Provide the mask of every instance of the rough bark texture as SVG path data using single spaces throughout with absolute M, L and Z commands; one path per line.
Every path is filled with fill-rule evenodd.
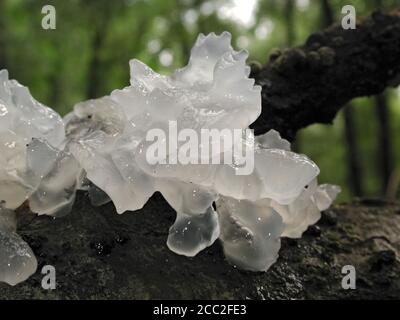
M 112 204 L 96 208 L 90 204 L 86 194 L 80 193 L 71 215 L 56 220 L 45 216 L 35 218 L 27 212 L 21 212 L 20 232 L 32 247 L 39 260 L 39 269 L 29 280 L 12 288 L 0 283 L 0 299 L 36 298 L 67 299 L 215 299 L 264 299 L 351 298 L 395 298 L 400 296 L 400 264 L 398 260 L 400 247 L 400 205 L 374 202 L 337 206 L 325 213 L 317 226 L 312 226 L 300 240 L 283 239 L 279 260 L 267 273 L 256 273 L 239 271 L 227 263 L 218 242 L 195 257 L 188 258 L 171 253 L 165 244 L 169 228 L 175 218 L 175 213 L 157 193 L 140 212 L 117 215 Z M 47 291 L 41 288 L 41 267 L 47 264 L 55 266 L 57 273 L 57 290 Z M 357 271 L 357 290 L 344 290 L 341 286 L 342 277 L 341 268 L 350 263 Z
M 355 30 L 345 30 L 339 25 L 335 25 L 322 32 L 318 32 L 311 35 L 303 46 L 283 51 L 277 51 L 271 54 L 269 63 L 260 70 L 254 70 L 253 75 L 262 87 L 262 100 L 263 108 L 261 117 L 252 125 L 257 133 L 263 133 L 272 128 L 277 130 L 287 138 L 292 139 L 298 130 L 313 123 L 331 123 L 339 109 L 348 101 L 356 97 L 380 94 L 387 86 L 397 86 L 400 82 L 400 10 L 386 14 L 377 11 L 370 17 L 358 22 Z

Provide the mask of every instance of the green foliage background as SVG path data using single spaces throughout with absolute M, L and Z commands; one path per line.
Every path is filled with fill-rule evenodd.
M 118 0 L 114 1 L 100 0 L 0 0 L 0 52 L 4 59 L 0 68 L 8 68 L 11 77 L 28 86 L 37 99 L 64 114 L 70 111 L 75 103 L 83 100 L 108 94 L 114 89 L 126 86 L 129 82 L 128 61 L 133 58 L 140 59 L 158 72 L 166 73 L 185 64 L 198 33 L 221 32 L 226 30 L 232 33 L 235 47 L 247 49 L 251 59 L 264 64 L 271 50 L 303 43 L 309 34 L 322 28 L 321 0 L 294 0 L 293 16 L 288 18 L 286 0 L 256 0 L 252 23 L 243 24 L 237 16 L 227 18 L 231 6 L 243 2 L 251 6 L 252 0 L 207 0 Z M 317 162 L 321 169 L 320 181 L 342 185 L 343 190 L 339 200 L 348 200 L 353 196 L 348 186 L 347 158 L 343 128 L 343 117 L 340 113 L 332 125 L 314 125 L 300 132 L 298 147 L 299 151 L 308 155 Z M 375 103 L 370 97 L 354 100 L 355 125 L 359 146 L 365 196 L 379 196 L 382 182 L 376 166 L 379 160 Z M 390 110 L 391 132 L 396 167 L 400 170 L 400 90 L 392 89 L 385 92 Z M 397 0 L 356 0 L 350 1 L 330 0 L 336 21 L 340 22 L 342 5 L 351 4 L 355 6 L 358 16 L 368 15 L 380 4 L 386 11 L 399 4 Z M 41 8 L 47 4 L 54 5 L 57 11 L 57 30 L 43 30 L 41 26 Z M 169 66 L 160 62 L 170 59 L 172 54 L 173 60 Z M 288 27 L 291 23 L 293 33 L 290 37 Z

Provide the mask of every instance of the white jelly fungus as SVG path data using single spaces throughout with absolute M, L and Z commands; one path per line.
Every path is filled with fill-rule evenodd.
M 188 65 L 169 76 L 160 75 L 138 60 L 130 61 L 131 77 L 130 86 L 113 92 L 108 96 L 79 103 L 64 119 L 32 98 L 27 88 L 8 78 L 7 71 L 0 71 L 0 199 L 3 203 L 0 214 L 0 281 L 15 284 L 26 279 L 36 268 L 36 261 L 31 250 L 15 232 L 11 212 L 28 199 L 31 210 L 36 213 L 57 216 L 66 214 L 71 210 L 77 189 L 88 190 L 93 205 L 101 205 L 111 200 L 119 213 L 141 209 L 155 191 L 159 191 L 177 213 L 176 221 L 170 229 L 167 244 L 172 251 L 187 256 L 194 256 L 220 238 L 227 259 L 239 268 L 256 271 L 265 271 L 277 260 L 281 236 L 297 238 L 320 218 L 320 211 L 328 208 L 340 190 L 337 186 L 316 184 L 319 168 L 308 157 L 290 151 L 290 143 L 273 130 L 257 137 L 245 130 L 257 119 L 261 112 L 261 88 L 249 77 L 250 69 L 246 64 L 247 52 L 232 50 L 230 34 L 226 32 L 218 35 L 199 36 L 192 50 Z M 243 130 L 243 135 L 204 154 L 194 154 L 200 164 L 172 162 L 156 163 L 148 160 L 148 152 L 151 146 L 146 136 L 151 129 L 167 130 L 172 120 L 176 125 L 176 130 L 190 129 L 200 137 L 202 130 Z M 235 157 L 231 163 L 204 162 L 204 157 L 212 159 L 231 153 L 233 148 L 245 146 L 254 154 L 254 168 L 249 174 L 237 175 L 238 165 Z M 168 148 L 165 159 L 176 160 Z M 175 147 L 184 146 L 184 141 L 178 140 Z

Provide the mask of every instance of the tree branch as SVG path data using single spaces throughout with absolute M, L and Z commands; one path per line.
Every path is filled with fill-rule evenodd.
M 345 30 L 339 25 L 334 25 L 324 31 L 311 34 L 305 44 L 296 48 L 273 52 L 270 56 L 269 62 L 259 70 L 253 70 L 252 75 L 258 84 L 262 86 L 262 115 L 251 125 L 257 134 L 263 133 L 272 128 L 278 130 L 286 138 L 293 139 L 298 130 L 314 123 L 331 123 L 337 113 L 343 105 L 353 98 L 378 94 L 390 86 L 394 87 L 400 84 L 400 10 L 389 13 L 375 12 L 372 16 L 359 21 L 355 30 Z

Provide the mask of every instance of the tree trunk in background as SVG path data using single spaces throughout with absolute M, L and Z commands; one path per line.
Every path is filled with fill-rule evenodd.
M 393 157 L 391 138 L 390 121 L 390 112 L 385 94 L 384 93 L 375 97 L 376 104 L 376 113 L 378 120 L 378 132 L 377 161 L 379 167 L 378 170 L 381 180 L 381 189 L 382 195 L 386 195 L 391 198 L 392 186 L 389 186 L 392 174 L 394 174 Z M 382 0 L 375 0 L 375 6 L 379 9 L 383 9 L 383 4 Z
M 182 21 L 182 18 L 178 15 L 180 14 L 175 14 L 171 17 L 172 23 L 172 25 L 175 30 L 180 30 L 180 31 L 177 35 L 180 43 L 181 53 L 182 51 L 182 56 L 185 57 L 186 61 L 189 59 L 191 51 L 191 43 L 190 36 L 187 30 Z M 190 9 L 191 6 L 185 6 L 183 2 L 178 1 L 176 5 L 176 8 L 177 12 L 182 12 L 186 10 Z M 199 5 L 196 1 L 193 5 L 195 7 L 199 7 Z
M 382 94 L 375 97 L 376 105 L 376 113 L 378 121 L 378 132 L 377 161 L 379 168 L 378 172 L 380 173 L 381 181 L 381 191 L 383 195 L 387 192 L 390 177 L 393 171 L 392 145 L 391 143 L 390 120 L 389 109 L 387 103 L 386 96 Z
M 97 20 L 93 21 L 93 25 L 95 29 L 94 34 L 92 40 L 91 49 L 92 53 L 91 58 L 89 62 L 88 77 L 88 84 L 86 96 L 89 99 L 97 98 L 102 95 L 100 88 L 102 81 L 100 66 L 101 66 L 101 60 L 100 56 L 104 41 L 106 37 L 105 36 L 109 24 L 110 16 L 110 12 L 112 9 L 112 5 L 104 5 L 109 3 L 99 2 L 103 4 L 98 6 L 96 10 L 102 10 Z
M 344 134 L 346 142 L 347 158 L 347 179 L 349 183 L 352 193 L 357 196 L 363 196 L 362 181 L 362 172 L 361 165 L 359 159 L 359 151 L 358 142 L 356 136 L 356 131 L 354 123 L 353 106 L 349 103 L 344 109 L 345 128 L 345 132 Z M 329 0 L 322 0 L 321 5 L 321 27 L 324 28 L 328 27 L 334 23 L 334 16 L 331 4 Z
M 286 0 L 285 8 L 285 12 L 286 32 L 286 45 L 289 47 L 293 46 L 294 40 L 295 42 L 294 22 L 294 17 L 293 19 L 294 14 L 295 4 L 294 0 Z
M 286 0 L 285 5 L 285 10 L 284 14 L 286 26 L 286 45 L 288 48 L 292 47 L 295 41 L 294 20 L 294 12 L 296 4 L 295 5 L 295 0 Z M 292 143 L 291 147 L 294 152 L 301 153 L 301 132 L 298 132 L 295 138 Z
M 7 67 L 6 47 L 5 34 L 5 17 L 4 13 L 5 7 L 5 0 L 0 0 L 0 70 L 2 69 L 6 69 Z
M 92 44 L 92 56 L 89 63 L 88 76 L 88 84 L 87 91 L 86 95 L 88 99 L 99 98 L 100 74 L 99 70 L 100 62 L 100 50 L 103 44 L 103 37 L 105 28 L 101 27 L 95 29 Z M 100 24 L 105 25 L 105 22 Z
M 55 63 L 54 72 L 52 72 L 48 78 L 48 83 L 51 88 L 48 99 L 49 103 L 53 108 L 59 112 L 60 112 L 61 103 L 62 91 L 62 62 L 61 55 L 57 55 L 57 60 Z
M 329 0 L 322 0 L 321 5 L 321 27 L 324 28 L 328 27 L 329 26 L 334 23 L 334 16 L 332 8 L 330 3 Z
M 362 172 L 361 165 L 359 159 L 359 155 L 358 144 L 356 139 L 353 110 L 352 106 L 350 104 L 345 107 L 343 111 L 344 115 L 345 129 L 345 136 L 347 155 L 348 159 L 347 163 L 348 173 L 348 181 L 350 188 L 351 192 L 356 196 L 363 196 L 362 179 Z

